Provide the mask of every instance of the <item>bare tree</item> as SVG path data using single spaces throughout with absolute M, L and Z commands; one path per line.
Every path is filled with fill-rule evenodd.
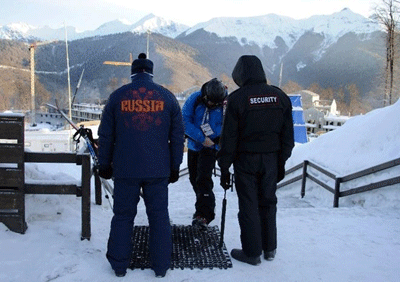
M 375 15 L 378 21 L 384 26 L 386 33 L 386 56 L 385 79 L 384 107 L 387 101 L 389 105 L 392 104 L 392 96 L 394 80 L 394 67 L 395 59 L 396 43 L 395 45 L 400 10 L 398 6 L 400 2 L 399 0 L 382 0 L 382 4 L 375 8 Z
M 288 81 L 285 85 L 281 87 L 284 92 L 288 94 L 295 93 L 301 90 L 303 90 L 303 87 L 297 83 L 292 81 Z

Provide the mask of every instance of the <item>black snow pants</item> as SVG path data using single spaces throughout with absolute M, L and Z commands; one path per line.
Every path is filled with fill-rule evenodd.
M 254 154 L 240 153 L 234 163 L 235 184 L 238 196 L 239 206 L 238 218 L 241 232 L 241 240 L 243 252 L 248 256 L 253 257 L 261 255 L 262 251 L 271 251 L 276 249 L 277 245 L 277 231 L 276 224 L 277 200 L 276 196 L 277 182 L 277 175 L 278 153 Z
M 204 217 L 209 224 L 215 217 L 215 196 L 213 192 L 213 185 L 212 174 L 215 167 L 216 160 L 216 156 L 217 150 L 208 148 L 204 148 L 200 151 L 188 150 L 188 162 L 189 178 L 192 186 L 196 195 L 195 212 L 193 217 L 199 216 Z

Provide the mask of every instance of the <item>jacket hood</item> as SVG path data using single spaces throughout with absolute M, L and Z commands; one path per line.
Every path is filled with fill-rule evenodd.
M 251 55 L 245 55 L 240 57 L 232 73 L 232 77 L 235 83 L 240 87 L 241 87 L 247 84 L 260 83 L 265 83 L 267 82 L 264 70 L 263 69 L 262 64 L 258 57 Z

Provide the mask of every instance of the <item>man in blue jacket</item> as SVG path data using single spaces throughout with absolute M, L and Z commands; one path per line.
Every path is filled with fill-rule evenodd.
M 196 195 L 195 211 L 192 224 L 205 230 L 207 226 L 215 217 L 215 197 L 213 191 L 212 170 L 214 169 L 216 161 L 216 154 L 219 149 L 219 138 L 221 133 L 223 112 L 223 103 L 227 95 L 227 90 L 224 84 L 215 78 L 203 84 L 201 90 L 190 95 L 183 107 L 182 111 L 185 128 L 185 133 L 188 139 L 188 162 L 189 178 Z
M 104 178 L 114 177 L 114 215 L 111 222 L 111 228 L 108 243 L 107 257 L 116 275 L 120 277 L 124 276 L 129 265 L 132 252 L 132 242 L 133 224 L 137 211 L 137 207 L 140 197 L 140 190 L 142 190 L 150 227 L 149 243 L 151 266 L 157 277 L 163 277 L 170 266 L 172 250 L 172 236 L 168 210 L 168 184 L 178 181 L 179 175 L 179 168 L 183 158 L 184 132 L 181 109 L 175 96 L 168 90 L 153 82 L 153 62 L 147 59 L 145 54 L 141 53 L 138 58 L 132 63 L 131 72 L 132 82 L 119 88 L 111 94 L 103 111 L 101 122 L 98 132 L 99 154 L 99 175 Z

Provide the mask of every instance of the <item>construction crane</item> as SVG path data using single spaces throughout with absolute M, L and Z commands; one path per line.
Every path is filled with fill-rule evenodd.
M 130 62 L 126 62 L 110 61 L 104 61 L 103 64 L 119 66 L 131 66 L 132 62 L 133 62 L 132 53 L 130 53 Z M 147 50 L 147 59 L 149 59 L 149 43 L 151 31 L 149 30 L 147 30 L 147 47 L 146 52 Z
M 109 61 L 104 61 L 103 64 L 113 65 L 120 66 L 131 66 L 133 60 L 132 57 L 132 53 L 130 53 L 130 62 L 125 62 Z
M 32 43 L 29 47 L 30 53 L 30 59 L 31 79 L 31 110 L 32 120 L 31 118 L 32 125 L 35 125 L 35 116 L 36 112 L 35 108 L 35 49 L 39 46 L 56 42 L 58 40 L 52 40 L 50 41 L 36 42 Z

